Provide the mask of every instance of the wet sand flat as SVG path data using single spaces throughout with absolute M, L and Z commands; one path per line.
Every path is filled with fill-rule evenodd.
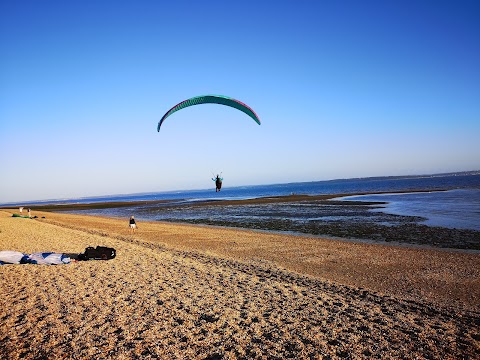
M 380 358 L 384 359 L 413 358 L 451 359 L 480 357 L 480 254 L 476 252 L 454 251 L 380 245 L 227 228 L 161 223 L 139 223 L 139 229 L 133 236 L 129 233 L 128 220 L 41 212 L 34 212 L 38 219 L 12 218 L 12 211 L 2 210 L 0 214 L 0 249 L 25 252 L 50 251 L 76 254 L 91 246 L 102 245 L 114 247 L 118 252 L 114 260 L 77 262 L 66 265 L 1 265 L 0 330 L 0 357 L 5 359 L 72 358 L 142 359 L 155 358 L 217 359 L 286 358 Z
M 188 223 L 196 225 L 208 225 L 294 233 L 354 240 L 363 239 L 383 243 L 430 246 L 437 248 L 480 250 L 480 231 L 469 229 L 429 226 L 422 223 L 427 219 L 419 216 L 389 214 L 380 210 L 387 203 L 341 200 L 342 194 L 334 195 L 296 195 L 254 198 L 249 199 L 189 201 L 159 200 L 124 202 L 104 202 L 53 204 L 37 205 L 34 210 L 39 211 L 67 212 L 74 214 L 114 217 L 125 217 L 134 214 L 144 221 L 167 221 L 177 223 Z M 409 190 L 409 194 L 425 192 L 420 190 Z

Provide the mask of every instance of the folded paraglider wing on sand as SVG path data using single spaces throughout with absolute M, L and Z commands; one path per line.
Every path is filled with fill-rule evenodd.
M 5 250 L 7 251 L 0 251 L 0 265 L 9 264 L 42 264 L 51 265 L 68 264 L 71 260 L 69 256 L 64 254 L 51 252 L 41 252 L 29 254 L 30 255 L 21 253 L 23 252 Z

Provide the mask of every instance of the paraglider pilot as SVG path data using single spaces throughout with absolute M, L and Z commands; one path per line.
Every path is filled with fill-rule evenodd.
M 215 181 L 216 187 L 216 192 L 219 192 L 221 190 L 223 178 L 222 178 L 217 174 L 215 178 L 212 178 L 213 181 Z

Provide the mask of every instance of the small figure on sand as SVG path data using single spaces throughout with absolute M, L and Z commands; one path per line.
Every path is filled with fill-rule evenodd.
M 23 213 L 23 211 L 24 207 L 20 207 L 19 210 L 21 216 Z
M 28 217 L 31 218 L 31 210 L 32 209 L 28 208 Z
M 221 178 L 217 173 L 216 177 L 212 178 L 213 181 L 215 181 L 216 187 L 216 192 L 219 192 L 221 190 L 223 178 Z
M 130 218 L 129 222 L 130 232 L 133 234 L 137 228 L 136 222 L 133 215 Z

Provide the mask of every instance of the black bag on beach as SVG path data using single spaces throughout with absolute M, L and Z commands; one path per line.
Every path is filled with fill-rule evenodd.
M 106 260 L 115 258 L 116 254 L 116 250 L 112 248 L 101 246 L 97 246 L 96 248 L 92 247 L 88 247 L 86 248 L 84 253 L 79 254 L 78 259 L 79 260 Z

